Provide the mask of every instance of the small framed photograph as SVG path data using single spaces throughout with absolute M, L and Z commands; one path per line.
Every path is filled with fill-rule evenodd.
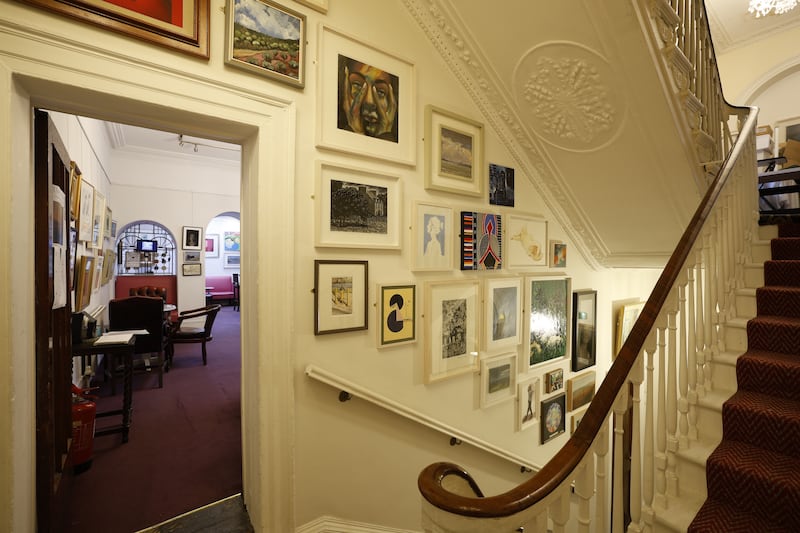
M 202 240 L 202 228 L 199 227 L 183 226 L 182 239 L 182 249 L 187 250 L 202 250 L 201 244 Z
M 481 123 L 434 106 L 428 105 L 426 109 L 425 120 L 425 189 L 436 190 L 472 196 L 482 197 L 484 193 L 484 127 Z
M 416 164 L 416 83 L 413 63 L 397 54 L 391 53 L 326 25 L 320 25 L 318 60 L 318 96 L 317 147 L 376 158 L 412 166 Z
M 597 290 L 584 290 L 573 293 L 573 310 L 572 314 L 573 326 L 572 372 L 576 372 L 595 365 L 596 361 L 596 318 Z
M 582 373 L 568 380 L 566 389 L 567 401 L 567 410 L 571 411 L 576 409 L 591 402 L 595 394 L 595 384 L 596 378 L 594 370 L 589 372 Z
M 228 253 L 224 255 L 223 261 L 224 259 L 223 268 L 240 268 L 240 253 Z
M 425 304 L 424 323 L 426 340 L 424 350 L 425 364 L 424 379 L 425 383 L 431 383 L 466 373 L 474 373 L 479 369 L 478 362 L 479 336 L 478 320 L 480 311 L 480 280 L 434 281 L 425 283 Z
M 570 342 L 570 298 L 571 278 L 550 276 L 548 277 L 528 277 L 525 281 L 525 316 L 527 349 L 524 354 L 529 368 L 544 362 L 568 357 Z
M 227 0 L 226 12 L 227 16 L 226 49 L 225 62 L 229 65 L 247 70 L 296 87 L 305 87 L 305 70 L 306 16 L 270 0 Z
M 205 238 L 205 258 L 218 258 L 220 253 L 219 248 L 219 234 L 207 234 Z
M 201 251 L 192 250 L 190 251 L 184 251 L 184 255 L 183 260 L 184 263 L 199 263 L 201 260 Z
M 411 269 L 417 271 L 446 271 L 453 269 L 453 238 L 456 232 L 453 222 L 452 209 L 444 205 L 440 205 L 423 202 L 415 202 L 411 226 L 413 246 Z
M 538 376 L 528 376 L 518 380 L 517 388 L 516 431 L 522 431 L 534 426 L 538 418 L 538 408 L 540 400 L 541 388 L 541 382 Z
M 619 310 L 618 315 L 616 337 L 616 347 L 615 354 L 618 354 L 639 316 L 644 306 L 644 302 L 638 302 L 623 305 Z
M 562 368 L 558 368 L 548 372 L 544 374 L 545 387 L 545 391 L 547 394 L 561 390 L 564 388 L 564 372 Z
M 183 276 L 198 276 L 202 275 L 202 263 L 184 263 L 182 266 L 182 272 Z
M 399 176 L 378 174 L 367 170 L 324 163 L 320 163 L 317 168 L 318 177 L 316 197 L 318 218 L 316 229 L 316 246 L 321 247 L 388 249 L 400 250 L 401 245 L 400 229 L 402 222 L 402 199 Z
M 486 352 L 492 352 L 506 348 L 518 346 L 522 340 L 522 278 L 492 278 L 485 281 L 484 290 L 484 335 Z
M 461 270 L 500 270 L 503 264 L 502 233 L 502 216 L 498 214 L 461 211 Z
M 506 214 L 504 218 L 505 247 L 504 254 L 506 266 L 513 269 L 529 268 L 539 266 L 547 266 L 548 253 L 547 248 L 547 221 L 542 217 L 531 215 Z
M 481 359 L 480 380 L 481 384 L 480 405 L 484 408 L 512 399 L 516 396 L 516 390 L 517 362 L 518 356 L 516 352 Z
M 377 285 L 378 303 L 377 307 L 378 313 L 378 348 L 411 343 L 416 341 L 416 285 L 411 284 L 407 285 Z
M 368 305 L 368 262 L 355 260 L 315 260 L 314 301 L 314 334 L 319 335 L 368 329 L 367 309 Z
M 541 445 L 566 432 L 565 431 L 566 412 L 565 409 L 565 395 L 563 393 L 554 397 L 546 399 L 541 402 Z
M 567 264 L 567 244 L 560 242 L 551 240 L 549 248 L 550 252 L 550 267 L 555 268 L 566 268 Z
M 571 415 L 571 430 L 570 434 L 574 433 L 580 423 L 588 408 L 585 408 Z
M 514 169 L 496 164 L 489 164 L 489 203 L 492 205 L 497 205 L 510 207 L 514 207 Z

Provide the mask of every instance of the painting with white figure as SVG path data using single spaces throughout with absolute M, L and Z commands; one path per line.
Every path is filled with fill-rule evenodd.
M 547 222 L 543 217 L 535 216 L 506 215 L 504 223 L 505 240 L 505 265 L 509 268 L 528 268 L 532 266 L 547 266 L 548 256 Z

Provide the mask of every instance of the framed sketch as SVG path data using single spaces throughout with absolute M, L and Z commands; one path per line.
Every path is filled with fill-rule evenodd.
M 595 385 L 596 377 L 594 371 L 589 371 L 578 375 L 568 380 L 566 389 L 567 401 L 567 410 L 571 411 L 576 409 L 591 402 L 595 394 Z
M 329 0 L 295 0 L 300 3 L 324 14 L 328 12 Z
M 81 178 L 81 174 L 76 162 L 74 161 L 70 161 L 70 174 L 69 185 L 70 197 L 69 210 L 70 220 L 78 220 L 79 216 L 80 196 Z
M 305 85 L 306 33 L 306 16 L 270 0 L 227 0 L 226 9 L 227 14 L 225 60 L 226 64 L 268 77 L 274 80 L 301 88 Z
M 198 276 L 202 275 L 202 263 L 184 263 L 182 266 L 182 272 L 183 276 Z
M 183 226 L 182 230 L 182 249 L 187 250 L 202 250 L 201 244 L 202 240 L 202 228 L 199 227 Z
M 367 310 L 368 262 L 352 260 L 315 260 L 314 307 L 314 334 L 318 335 L 360 330 L 366 330 L 368 326 Z
M 219 234 L 207 234 L 205 238 L 205 258 L 218 258 L 220 253 L 219 248 Z
M 518 354 L 514 352 L 481 359 L 480 381 L 481 385 L 480 402 L 482 409 L 516 397 L 516 388 L 517 364 Z
M 366 170 L 320 162 L 317 168 L 318 177 L 316 198 L 317 204 L 316 246 L 323 247 L 386 249 L 400 250 L 401 245 L 400 229 L 402 222 L 402 199 L 399 176 L 379 174 Z
M 525 281 L 525 312 L 527 348 L 524 353 L 529 367 L 548 361 L 569 356 L 570 333 L 569 320 L 571 279 L 564 277 L 528 277 Z
M 554 397 L 546 399 L 541 402 L 541 444 L 544 444 L 565 432 L 566 411 L 565 408 L 565 394 L 562 393 Z
M 98 290 L 101 286 L 103 267 L 104 259 L 104 255 L 95 255 L 95 264 L 93 277 L 92 284 L 92 290 L 94 291 Z
M 616 348 L 615 353 L 618 354 L 640 314 L 644 306 L 644 302 L 638 302 L 623 305 L 618 312 L 617 329 L 615 338 L 616 342 Z
M 378 316 L 378 348 L 411 343 L 416 341 L 416 285 L 377 285 L 378 302 L 377 306 Z
M 541 380 L 536 376 L 528 376 L 518 380 L 517 387 L 516 430 L 522 431 L 531 427 L 536 423 L 538 416 L 538 408 L 540 400 L 541 388 Z
M 78 240 L 88 243 L 92 243 L 93 233 L 93 223 L 94 195 L 94 188 L 86 179 L 81 179 L 79 212 L 78 221 Z
M 415 202 L 411 225 L 413 248 L 411 255 L 412 261 L 411 269 L 417 271 L 445 271 L 453 269 L 453 238 L 455 234 L 452 211 L 451 207 L 423 202 Z
M 241 250 L 240 241 L 241 243 L 240 231 L 225 231 L 223 234 L 223 252 L 238 252 Z
M 103 266 L 101 281 L 101 285 L 105 285 L 112 279 L 114 272 L 114 266 L 116 262 L 116 252 L 111 249 L 107 249 L 104 251 Z
M 545 392 L 549 394 L 550 393 L 555 392 L 564 388 L 564 372 L 562 368 L 556 368 L 544 374 L 545 388 Z
M 95 189 L 94 193 L 92 221 L 92 233 L 91 248 L 102 250 L 103 246 L 103 240 L 104 230 L 103 225 L 105 218 L 105 207 L 106 201 L 104 195 Z
M 189 54 L 209 59 L 209 0 L 185 0 L 181 2 L 137 2 L 133 0 L 22 0 L 25 2 L 132 37 Z
M 456 281 L 433 281 L 425 283 L 425 311 L 424 315 L 425 337 L 424 355 L 425 361 L 424 382 L 431 383 L 466 373 L 472 373 L 478 370 L 479 331 L 478 326 L 480 280 L 465 279 Z
M 515 190 L 514 179 L 514 169 L 500 165 L 494 164 L 489 164 L 489 204 L 496 205 L 514 207 L 515 196 L 514 195 Z
M 95 261 L 94 255 L 83 255 L 77 263 L 77 280 L 75 294 L 75 312 L 80 311 L 88 306 L 91 298 Z
M 425 116 L 425 189 L 482 197 L 484 193 L 484 129 L 481 123 L 434 106 L 427 105 Z
M 408 60 L 325 25 L 320 25 L 318 60 L 318 99 L 317 146 L 323 148 L 391 161 L 412 166 L 416 164 L 416 94 L 414 65 Z
M 117 227 L 118 223 L 117 220 L 112 219 L 111 222 L 110 236 L 111 238 L 115 238 L 117 234 Z
M 226 253 L 223 259 L 224 259 L 223 268 L 240 268 L 240 253 Z
M 201 251 L 192 250 L 190 251 L 184 251 L 184 255 L 183 260 L 184 263 L 199 263 L 201 260 Z
M 550 267 L 557 268 L 565 268 L 567 265 L 567 244 L 560 242 L 551 240 L 549 249 L 550 251 Z
M 502 216 L 498 214 L 462 211 L 461 216 L 461 270 L 497 270 L 502 268 L 503 261 Z
M 585 408 L 571 415 L 571 430 L 570 434 L 574 433 L 588 409 L 589 408 Z
M 572 371 L 576 372 L 595 365 L 596 361 L 596 306 L 597 292 L 593 290 L 576 291 L 573 295 L 573 330 Z
M 484 290 L 484 346 L 487 352 L 496 351 L 505 348 L 518 346 L 521 342 L 522 338 L 522 278 L 490 278 L 485 281 Z
M 533 215 L 506 214 L 504 218 L 505 250 L 504 251 L 505 263 L 508 268 L 527 268 L 548 265 L 547 238 L 547 222 L 544 218 Z
M 107 205 L 105 211 L 105 216 L 103 222 L 103 238 L 112 238 L 111 232 L 112 218 L 112 210 Z

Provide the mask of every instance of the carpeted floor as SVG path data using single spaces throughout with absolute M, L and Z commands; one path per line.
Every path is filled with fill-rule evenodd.
M 200 344 L 176 345 L 172 368 L 164 376 L 164 387 L 159 389 L 155 373 L 135 375 L 133 383 L 133 411 L 129 442 L 122 444 L 120 434 L 95 437 L 92 467 L 75 477 L 70 496 L 70 515 L 66 533 L 129 533 L 150 527 L 193 510 L 242 492 L 240 392 L 241 371 L 239 313 L 228 306 L 221 309 L 213 328 L 213 341 L 208 344 L 208 365 L 203 367 Z M 121 386 L 112 397 L 107 384 L 103 384 L 97 410 L 118 409 L 121 401 Z M 118 416 L 109 421 L 98 419 L 98 424 L 118 423 Z

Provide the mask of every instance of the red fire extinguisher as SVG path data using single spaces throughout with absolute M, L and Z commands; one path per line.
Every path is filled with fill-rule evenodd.
M 96 403 L 91 399 L 96 399 L 96 396 L 89 395 L 89 389 L 84 390 L 73 384 L 72 389 L 73 398 L 72 407 L 72 462 L 75 473 L 79 473 L 88 469 L 91 465 L 95 427 L 96 411 Z

